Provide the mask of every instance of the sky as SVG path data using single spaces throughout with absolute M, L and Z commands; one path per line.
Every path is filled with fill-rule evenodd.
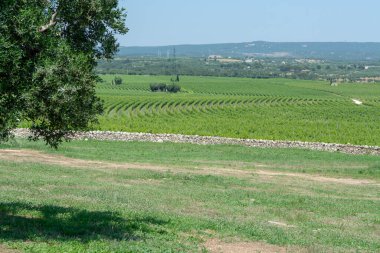
M 288 42 L 380 42 L 380 0 L 119 0 L 120 6 L 126 8 L 128 14 L 126 24 L 130 30 L 127 35 L 117 37 L 122 46 L 151 46 L 166 45 L 222 43 L 260 41 Z

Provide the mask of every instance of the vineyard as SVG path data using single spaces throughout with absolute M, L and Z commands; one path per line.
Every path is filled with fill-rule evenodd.
M 336 87 L 330 86 L 327 82 L 280 79 L 264 79 L 201 77 L 181 77 L 180 84 L 182 88 L 181 92 L 176 94 L 160 93 L 152 93 L 149 88 L 150 83 L 169 83 L 170 77 L 166 76 L 122 76 L 123 81 L 122 85 L 111 85 L 114 76 L 108 75 L 102 75 L 103 81 L 97 87 L 98 95 L 105 101 L 105 113 L 100 118 L 100 125 L 95 127 L 102 130 L 160 133 L 174 133 L 225 136 L 230 137 L 264 139 L 315 141 L 373 145 L 380 145 L 380 84 L 342 84 Z M 360 100 L 364 104 L 356 105 L 352 99 Z

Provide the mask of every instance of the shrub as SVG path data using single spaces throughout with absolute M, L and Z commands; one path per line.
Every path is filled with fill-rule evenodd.
M 168 92 L 175 93 L 179 92 L 181 89 L 182 88 L 178 85 L 172 84 L 173 85 L 168 85 L 166 88 Z
M 181 89 L 182 88 L 178 85 L 172 84 L 173 85 L 168 85 L 164 83 L 152 83 L 154 84 L 150 84 L 150 88 L 152 92 L 165 92 L 176 93 L 180 91 Z
M 123 82 L 122 78 L 120 77 L 115 77 L 112 82 L 114 85 L 121 85 Z
M 165 92 L 167 89 L 167 85 L 163 83 L 153 83 L 155 84 L 151 84 L 150 87 L 151 91 L 156 92 Z

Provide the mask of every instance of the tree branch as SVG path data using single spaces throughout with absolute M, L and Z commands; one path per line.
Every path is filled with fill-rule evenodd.
M 57 22 L 56 19 L 58 13 L 56 12 L 54 12 L 48 24 L 41 26 L 39 30 L 37 30 L 41 33 L 43 33 L 50 29 L 50 28 L 55 26 Z

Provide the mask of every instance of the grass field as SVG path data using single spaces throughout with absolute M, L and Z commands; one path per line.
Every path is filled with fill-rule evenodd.
M 100 117 L 100 124 L 96 128 L 102 130 L 162 133 L 175 133 L 226 136 L 230 137 L 287 140 L 315 141 L 375 145 L 380 145 L 380 84 L 342 84 L 337 87 L 332 87 L 326 82 L 279 79 L 272 79 L 262 80 L 238 78 L 196 77 L 181 77 L 182 92 L 177 94 L 153 93 L 149 91 L 149 83 L 168 82 L 171 78 L 167 76 L 121 76 L 125 83 L 117 87 L 110 84 L 113 76 L 107 75 L 101 77 L 105 81 L 97 86 L 98 94 L 105 102 L 105 114 Z M 351 99 L 357 99 L 363 102 L 362 106 L 355 105 Z
M 77 141 L 66 143 L 58 150 L 47 149 L 43 143 L 30 143 L 17 139 L 14 143 L 0 145 L 0 252 L 6 248 L 30 252 L 215 252 L 219 249 L 240 252 L 252 248 L 260 252 L 352 252 L 378 252 L 380 248 L 380 158 L 375 156 L 354 156 L 346 154 L 287 149 L 259 149 L 228 145 L 200 146 L 190 144 Z

